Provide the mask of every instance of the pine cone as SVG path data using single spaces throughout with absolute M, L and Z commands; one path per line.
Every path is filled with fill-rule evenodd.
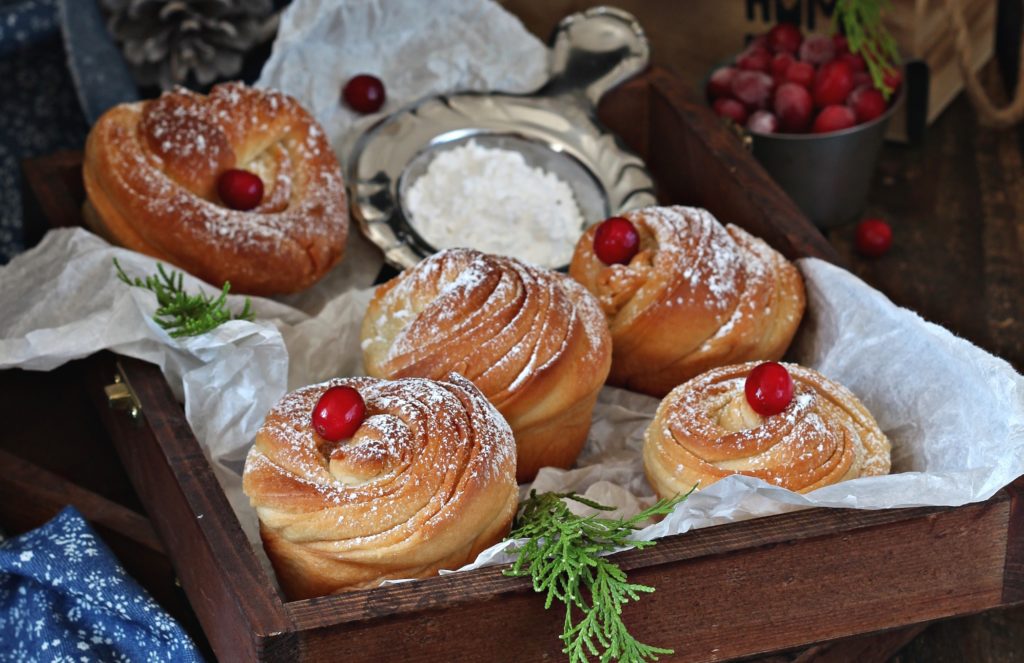
M 163 89 L 185 84 L 191 73 L 198 84 L 205 86 L 217 80 L 235 76 L 241 69 L 244 55 L 251 48 L 272 36 L 277 27 L 276 15 L 271 14 L 272 0 L 100 0 L 109 17 L 108 28 L 121 47 L 126 59 L 133 69 L 140 85 L 157 85 Z

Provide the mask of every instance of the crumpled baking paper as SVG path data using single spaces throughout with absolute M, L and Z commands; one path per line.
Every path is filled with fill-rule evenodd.
M 803 496 L 749 477 L 731 476 L 693 494 L 665 519 L 638 532 L 636 538 L 654 538 L 701 527 L 813 506 L 872 509 L 934 505 L 953 506 L 986 499 L 1024 472 L 1024 378 L 1004 361 L 899 307 L 846 271 L 814 258 L 797 261 L 808 288 L 808 314 L 789 358 L 848 386 L 874 415 L 893 444 L 893 474 L 845 481 Z M 106 348 L 160 365 L 175 392 L 184 398 L 186 417 L 208 455 L 240 521 L 253 542 L 258 542 L 256 516 L 241 491 L 240 473 L 244 457 L 266 412 L 286 391 L 338 375 L 362 374 L 359 328 L 371 289 L 350 289 L 328 297 L 314 316 L 271 299 L 252 298 L 257 322 L 233 321 L 197 338 L 173 339 L 153 322 L 154 296 L 116 280 L 111 262 L 115 256 L 130 275 L 153 273 L 155 260 L 111 245 L 81 228 L 50 231 L 41 244 L 0 269 L 0 368 L 48 369 Z M 659 400 L 608 386 L 600 394 L 587 444 L 573 470 L 543 468 L 534 482 L 520 491 L 574 491 L 619 508 L 618 515 L 630 515 L 653 502 L 653 493 L 644 476 L 640 453 L 644 434 Z M 469 568 L 508 561 L 504 542 L 484 551 Z M 211 287 L 186 275 L 188 290 Z M 233 310 L 241 309 L 241 296 L 228 298 Z
M 255 514 L 241 490 L 240 469 L 266 411 L 289 390 L 335 376 L 362 373 L 359 328 L 381 257 L 353 229 L 345 260 L 321 282 L 302 294 L 276 299 L 252 298 L 257 322 L 232 321 L 199 338 L 173 339 L 152 321 L 155 297 L 117 281 L 111 261 L 115 256 L 131 276 L 154 273 L 154 259 L 116 247 L 82 229 L 52 230 L 39 245 L 0 268 L 0 368 L 47 370 L 106 348 L 160 365 L 244 527 L 263 561 Z M 927 505 L 955 505 L 984 500 L 1024 472 L 1024 379 L 1006 363 L 893 303 L 848 272 L 813 258 L 798 261 L 808 289 L 808 316 L 788 358 L 817 369 L 848 387 L 862 399 L 893 443 L 893 474 L 847 481 L 802 496 L 749 477 L 731 476 L 692 495 L 669 516 L 637 533 L 637 538 L 653 538 L 701 527 L 813 506 L 875 509 Z M 359 71 L 380 71 L 392 96 L 384 112 L 429 93 L 468 88 L 528 91 L 539 83 L 547 52 L 516 20 L 488 0 L 447 0 L 426 4 L 409 0 L 372 1 L 298 0 L 284 13 L 280 34 L 260 83 L 283 88 L 300 99 L 326 127 L 338 152 L 371 118 L 358 121 L 336 103 L 341 82 Z M 579 492 L 630 515 L 654 501 L 639 457 L 643 434 L 657 406 L 657 399 L 609 387 L 601 391 L 587 445 L 574 470 L 543 469 L 529 489 Z M 504 542 L 485 551 L 469 568 L 508 561 Z M 186 275 L 186 289 L 216 289 Z M 229 306 L 240 311 L 242 297 L 230 296 Z
M 548 55 L 546 47 L 523 27 L 518 19 L 490 0 L 347 0 L 297 0 L 284 12 L 271 54 L 256 85 L 278 89 L 298 98 L 324 127 L 338 153 L 346 156 L 353 140 L 374 122 L 398 109 L 429 95 L 467 90 L 521 93 L 537 89 L 547 79 Z M 343 85 L 353 76 L 365 73 L 375 75 L 386 84 L 386 103 L 379 112 L 364 117 L 338 102 Z

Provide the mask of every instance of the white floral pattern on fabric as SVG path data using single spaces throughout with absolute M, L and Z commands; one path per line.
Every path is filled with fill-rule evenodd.
M 0 641 L 0 660 L 23 663 L 62 662 L 74 663 L 147 661 L 202 662 L 202 658 L 185 632 L 123 569 L 110 551 L 73 507 L 67 507 L 58 516 L 42 527 L 0 543 Z

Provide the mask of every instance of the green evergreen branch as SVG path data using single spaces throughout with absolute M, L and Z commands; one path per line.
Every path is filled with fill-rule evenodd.
M 886 72 L 899 67 L 900 57 L 896 41 L 884 24 L 882 18 L 891 0 L 836 0 L 832 17 L 832 28 L 834 32 L 842 32 L 846 37 L 851 52 L 860 55 L 864 60 L 875 87 L 881 91 L 887 101 L 895 91 L 885 83 Z
M 128 285 L 149 290 L 156 295 L 158 306 L 153 317 L 155 321 L 173 337 L 194 336 L 210 331 L 224 322 L 237 319 L 250 321 L 254 319 L 250 298 L 246 298 L 242 311 L 235 316 L 226 306 L 230 283 L 225 282 L 219 295 L 215 298 L 201 292 L 195 295 L 184 293 L 182 273 L 166 269 L 161 263 L 157 263 L 158 274 L 150 275 L 143 279 L 129 277 L 114 257 L 113 262 L 119 279 Z
M 633 541 L 628 538 L 645 521 L 655 516 L 665 516 L 691 493 L 660 501 L 627 520 L 575 515 L 564 500 L 568 499 L 601 511 L 613 511 L 614 507 L 606 506 L 573 493 L 532 493 L 522 504 L 509 539 L 526 539 L 513 550 L 519 555 L 505 575 L 532 577 L 534 591 L 545 595 L 545 610 L 556 601 L 566 606 L 562 639 L 570 663 L 588 663 L 591 656 L 602 662 L 640 663 L 657 660 L 659 655 L 672 654 L 672 650 L 641 643 L 630 634 L 622 618 L 622 606 L 654 591 L 653 587 L 629 582 L 625 571 L 602 555 L 624 547 L 644 548 L 655 545 L 655 541 Z M 579 620 L 574 620 L 575 613 L 581 613 Z

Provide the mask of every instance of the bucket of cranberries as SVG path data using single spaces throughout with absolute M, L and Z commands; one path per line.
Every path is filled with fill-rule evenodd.
M 896 67 L 887 68 L 877 81 L 869 72 L 863 57 L 851 51 L 845 36 L 803 35 L 797 26 L 780 23 L 756 39 L 729 64 L 715 69 L 706 83 L 708 99 L 716 113 L 744 128 L 751 135 L 754 155 L 811 220 L 824 228 L 853 221 L 862 211 L 889 120 L 901 100 L 902 72 Z

